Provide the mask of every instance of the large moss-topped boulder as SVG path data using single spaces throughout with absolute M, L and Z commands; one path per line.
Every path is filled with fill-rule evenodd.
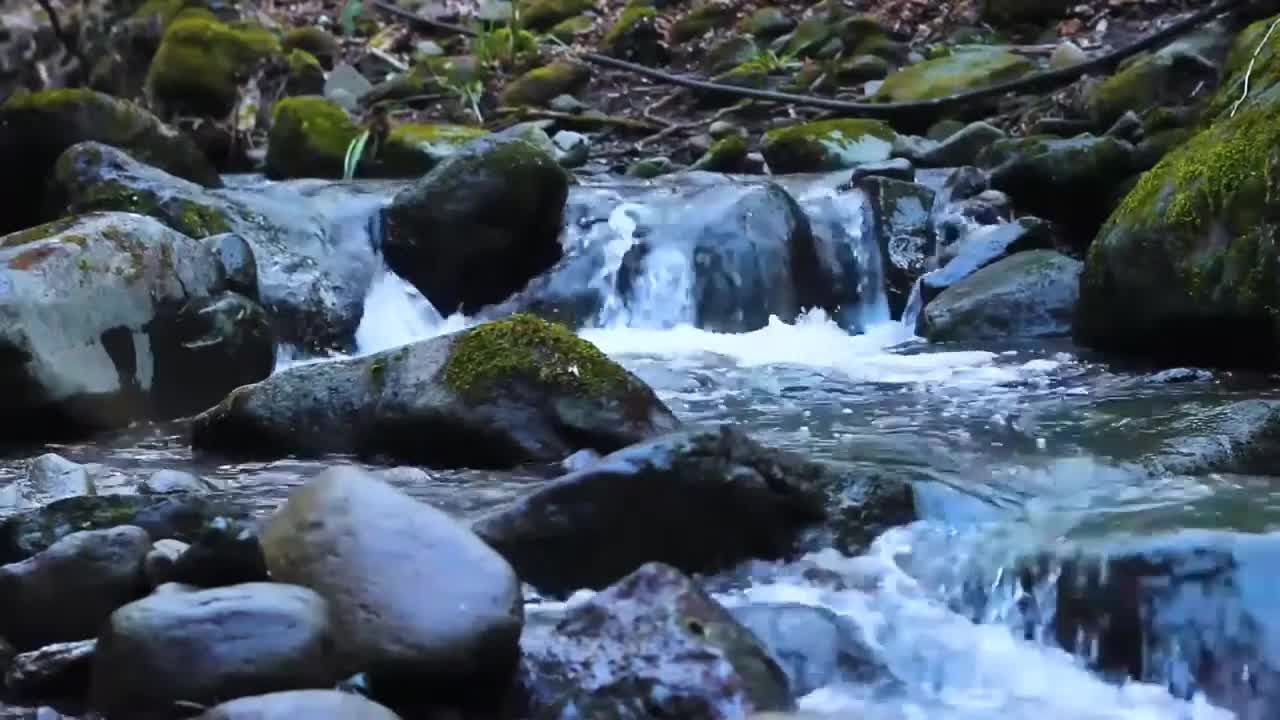
M 334 103 L 317 96 L 284 98 L 276 104 L 272 112 L 273 120 L 269 137 L 265 168 L 268 176 L 274 178 L 307 177 L 341 178 L 347 148 L 360 131 L 347 112 Z
M 584 64 L 565 60 L 559 60 L 544 66 L 531 70 L 509 83 L 502 92 L 501 101 L 503 105 L 514 106 L 528 105 L 533 106 L 545 105 L 556 97 L 566 94 L 573 94 L 581 90 L 590 78 L 590 72 Z
M 407 462 L 450 467 L 510 467 L 523 462 L 558 460 L 583 447 L 607 452 L 675 428 L 676 420 L 650 389 L 594 347 L 566 329 L 526 315 L 520 315 L 367 357 L 292 368 L 257 384 L 241 388 L 194 422 L 193 443 L 197 448 L 272 456 L 339 452 L 391 457 Z
M 1026 58 L 995 47 L 971 47 L 957 50 L 946 56 L 913 64 L 890 75 L 876 93 L 873 99 L 885 102 L 908 102 L 928 100 L 979 89 L 1018 79 L 1035 71 L 1035 64 Z
M 1184 104 L 1198 86 L 1216 82 L 1218 73 L 1213 65 L 1198 55 L 1188 52 L 1180 46 L 1173 46 L 1157 52 L 1143 54 L 1131 60 L 1115 74 L 1093 87 L 1086 98 L 1086 109 L 1091 119 L 1100 127 L 1109 126 L 1128 111 L 1143 112 L 1155 106 Z
M 451 313 L 460 308 L 467 312 L 504 300 L 558 260 L 562 251 L 558 240 L 570 178 L 546 149 L 517 136 L 478 139 L 463 147 L 412 186 L 398 193 L 386 211 L 386 234 L 383 251 L 389 266 L 421 291 L 440 312 Z
M 0 214 L 0 233 L 39 224 L 44 182 L 60 154 L 74 144 L 85 141 L 97 141 L 122 148 L 144 161 L 178 176 L 209 187 L 222 185 L 213 167 L 191 140 L 137 105 L 89 90 L 69 89 L 16 95 L 0 106 L 0 156 L 4 157 L 6 171 L 0 174 L 0 190 L 5 200 L 6 211 Z
M 764 134 L 762 151 L 771 171 L 777 173 L 814 172 L 850 168 L 860 164 L 885 160 L 890 157 L 896 133 L 881 121 L 861 119 L 838 119 L 818 121 L 769 131 Z
M 238 85 L 249 78 L 265 59 L 281 55 L 281 46 L 277 37 L 261 26 L 250 24 L 229 25 L 210 18 L 183 16 L 174 21 L 167 29 L 148 73 L 147 88 L 152 97 L 170 111 L 224 117 L 236 106 L 239 91 Z
M 522 24 L 535 30 L 547 30 L 563 21 L 593 9 L 596 4 L 591 0 L 518 0 L 519 19 Z
M 1280 360 L 1280 258 L 1276 255 L 1280 212 L 1280 88 L 1273 87 L 1259 94 L 1233 117 L 1224 117 L 1172 152 L 1142 178 L 1113 213 L 1089 251 L 1082 283 L 1077 333 L 1080 340 L 1096 347 L 1183 362 L 1189 361 L 1225 365 L 1275 366 Z

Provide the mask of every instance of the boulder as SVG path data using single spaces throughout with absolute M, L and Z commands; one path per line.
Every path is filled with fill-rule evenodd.
M 518 0 L 519 19 L 522 24 L 535 30 L 545 31 L 563 21 L 593 9 L 595 4 L 590 0 Z
M 771 172 L 776 173 L 816 172 L 852 168 L 860 164 L 887 160 L 890 156 L 896 135 L 893 130 L 880 121 L 860 119 L 838 119 L 813 122 L 767 131 L 763 139 L 762 150 Z
M 600 49 L 604 54 L 645 65 L 656 65 L 665 61 L 668 55 L 657 26 L 657 13 L 654 8 L 637 3 L 627 5 L 600 40 Z
M 0 506 L 9 509 L 26 509 L 51 500 L 96 494 L 96 488 L 89 468 L 51 453 L 36 457 L 31 463 L 26 477 L 15 481 L 0 491 Z
M 203 244 L 217 257 L 223 268 L 226 276 L 227 289 L 242 296 L 260 301 L 257 262 L 252 248 L 243 237 L 230 232 L 202 237 Z
M 329 469 L 294 492 L 262 532 L 262 548 L 273 579 L 311 587 L 328 601 L 339 647 L 348 668 L 365 670 L 381 694 L 385 687 L 411 689 L 420 694 L 429 686 L 436 694 L 481 694 L 501 689 L 515 671 L 523 614 L 520 582 L 508 564 L 472 532 L 435 508 L 417 501 L 364 472 L 349 467 Z
M 327 718 L 349 720 L 401 720 L 398 715 L 381 705 L 358 695 L 332 690 L 295 690 L 242 698 L 220 704 L 199 716 L 197 720 L 296 720 L 302 718 Z
M 531 718 L 589 717 L 616 720 L 645 720 L 656 716 L 730 720 L 755 710 L 787 710 L 793 706 L 786 675 L 756 638 L 696 584 L 673 568 L 652 562 L 586 602 L 571 608 L 560 621 L 531 627 L 520 641 L 524 654 L 523 682 L 530 699 Z
M 1217 473 L 1263 476 L 1274 476 L 1280 464 L 1280 403 L 1271 400 L 1253 399 L 1219 404 L 1182 416 L 1174 415 L 1170 422 L 1162 428 L 1161 434 L 1167 437 L 1154 452 L 1144 458 L 1144 464 L 1157 475 L 1205 475 Z
M 241 452 L 257 455 L 355 453 L 441 467 L 510 467 L 525 462 L 558 460 L 583 446 L 607 452 L 673 429 L 678 421 L 648 387 L 591 345 L 566 329 L 526 315 L 521 315 L 369 356 L 291 368 L 254 385 L 239 388 L 219 405 L 194 419 L 192 441 L 196 449 Z
M 475 531 L 509 560 L 523 580 L 546 592 L 561 594 L 583 587 L 602 588 L 650 561 L 666 563 L 687 572 L 716 572 L 748 558 L 779 558 L 792 551 L 801 532 L 825 519 L 826 492 L 832 480 L 823 466 L 762 446 L 729 426 L 713 430 L 676 433 L 618 451 L 581 470 L 563 476 L 538 489 L 515 504 L 476 521 Z
M 409 188 L 396 195 L 385 214 L 386 229 L 383 249 L 389 268 L 416 286 L 441 313 L 474 312 L 478 307 L 502 301 L 556 262 L 562 253 L 558 238 L 570 178 L 549 153 L 520 137 L 482 138 L 469 143 Z
M 1168 154 L 1139 180 L 1108 220 L 1088 252 L 1076 325 L 1077 340 L 1092 347 L 1179 364 L 1268 367 L 1280 365 L 1280 291 L 1276 228 L 1280 205 L 1274 192 L 1280 135 L 1280 86 L 1258 89 L 1233 117 L 1226 115 Z
M 229 308 L 219 296 L 226 283 L 220 264 L 204 245 L 147 217 L 123 213 L 96 213 L 59 221 L 0 238 L 0 283 L 9 289 L 0 302 L 0 385 L 9 399 L 0 415 L 9 418 L 14 439 L 119 427 L 139 418 L 180 416 L 208 407 L 235 387 L 268 374 L 274 361 L 274 343 L 262 314 L 248 299 L 234 300 Z
M 787 674 L 793 696 L 802 697 L 821 688 L 841 684 L 876 685 L 892 679 L 892 674 L 878 658 L 872 643 L 862 636 L 862 630 L 854 623 L 823 607 L 791 603 L 746 604 L 730 608 L 733 617 L 754 635 Z
M 225 24 L 208 15 L 189 14 L 179 17 L 169 24 L 149 69 L 146 88 L 149 95 L 170 113 L 183 113 L 222 118 L 231 113 L 240 98 L 239 84 L 252 78 L 268 59 L 281 59 L 282 51 L 278 38 L 264 27 L 251 23 Z
M 336 104 L 318 96 L 287 97 L 276 103 L 273 109 L 265 166 L 266 176 L 277 179 L 303 177 L 340 178 L 343 174 L 344 162 L 349 145 L 361 132 L 348 113 Z
M 1048 223 L 1033 217 L 1024 217 L 1015 222 L 988 225 L 975 230 L 939 254 L 943 267 L 927 273 L 921 277 L 920 285 L 923 302 L 927 304 L 947 289 L 985 267 L 1014 254 L 1028 250 L 1052 248 L 1054 237 L 1052 230 Z
M 226 586 L 254 582 L 264 582 L 269 579 L 256 524 L 219 517 L 208 523 L 201 534 L 193 540 L 174 561 L 164 580 L 199 588 Z
M 901 317 L 916 280 L 928 270 L 928 265 L 936 250 L 937 243 L 931 220 L 936 195 L 934 191 L 922 185 L 881 177 L 868 177 L 859 181 L 858 186 L 867 196 L 868 210 L 863 216 L 864 234 L 878 243 L 886 294 L 892 319 Z
M 42 552 L 21 562 L 0 566 L 0 633 L 19 650 L 32 650 L 51 643 L 81 640 L 94 637 L 107 617 L 119 607 L 145 595 L 149 588 L 143 573 L 143 562 L 151 547 L 151 540 L 142 528 L 123 526 L 110 530 L 80 532 L 69 535 Z
M 222 183 L 213 167 L 190 139 L 137 105 L 89 90 L 69 89 L 16 95 L 0 105 L 0 156 L 6 157 L 6 166 L 11 169 L 0 178 L 0 191 L 9 209 L 0 219 L 0 234 L 38 225 L 46 217 L 42 217 L 44 183 L 60 154 L 72 145 L 85 141 L 96 141 L 123 148 L 140 159 L 177 176 L 207 187 L 217 187 Z
M 1007 137 L 1004 131 L 985 122 L 976 122 L 966 126 L 943 140 L 936 146 L 930 148 L 923 154 L 912 160 L 925 167 L 956 167 L 973 165 L 984 150 L 994 143 Z
M 172 712 L 177 702 L 211 705 L 223 699 L 287 690 L 330 687 L 340 679 L 335 635 L 331 628 L 326 601 L 310 589 L 280 583 L 252 583 L 208 590 L 157 593 L 117 609 L 100 635 L 92 671 L 90 705 L 108 717 L 146 717 L 148 713 Z
M 582 89 L 590 79 L 590 70 L 581 63 L 564 60 L 559 60 L 546 65 L 530 70 L 506 85 L 501 95 L 501 104 L 505 106 L 544 106 L 560 95 L 573 95 Z
M 672 44 L 683 44 L 701 37 L 710 31 L 729 25 L 737 14 L 734 5 L 710 1 L 705 1 L 696 4 L 674 22 L 669 29 L 668 38 Z
M 11 697 L 25 703 L 43 700 L 56 700 L 81 697 L 88 684 L 91 667 L 97 644 L 96 638 L 77 641 L 51 644 L 16 656 L 4 675 L 4 685 Z
M 1156 52 L 1143 54 L 1131 59 L 1115 74 L 1092 87 L 1085 99 L 1085 108 L 1091 120 L 1099 127 L 1107 127 L 1129 111 L 1141 112 L 1157 106 L 1185 104 L 1197 87 L 1216 84 L 1219 71 L 1212 62 L 1180 45 L 1174 45 Z
M 1051 250 L 1031 250 L 1012 255 L 980 270 L 945 290 L 926 307 L 921 318 L 921 334 L 933 341 L 963 341 L 1065 336 L 1070 334 L 1077 300 L 1082 263 Z
M 968 46 L 953 50 L 950 54 L 908 66 L 890 75 L 874 94 L 874 100 L 882 102 L 910 102 L 930 100 L 988 87 L 1018 79 L 1035 71 L 1035 65 L 1031 60 L 997 47 Z
M 1077 247 L 1086 247 L 1119 199 L 1124 184 L 1136 170 L 1132 145 L 1116 138 L 1084 135 L 1068 139 L 1033 137 L 997 141 L 984 153 L 980 164 L 991 169 L 992 188 L 1008 193 L 1020 210 L 1059 223 Z
M 250 509 L 224 498 L 203 495 L 177 494 L 158 496 L 124 495 L 85 496 L 68 498 L 0 520 L 0 563 L 14 563 L 31 557 L 45 550 L 64 538 L 79 531 L 104 530 L 123 525 L 142 527 L 152 539 L 172 538 L 187 541 L 194 540 L 211 521 L 220 516 L 239 518 L 248 516 Z

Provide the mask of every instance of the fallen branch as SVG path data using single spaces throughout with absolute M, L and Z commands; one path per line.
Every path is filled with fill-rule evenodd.
M 84 73 L 89 73 L 92 69 L 87 59 L 82 53 L 75 39 L 70 36 L 62 25 L 59 17 L 50 0 L 36 0 L 49 17 L 50 25 L 54 34 L 71 55 L 78 61 Z

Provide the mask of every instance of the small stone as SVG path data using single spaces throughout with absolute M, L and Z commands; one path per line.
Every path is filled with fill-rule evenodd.
M 1064 40 L 1056 46 L 1050 56 L 1049 61 L 1050 68 L 1054 70 L 1066 69 L 1088 61 L 1088 54 L 1077 45 L 1069 40 Z
M 170 579 L 174 581 L 197 587 L 217 587 L 246 583 L 268 581 L 268 574 L 256 527 L 248 523 L 233 521 L 226 518 L 216 518 L 196 540 L 176 559 Z
M 636 161 L 627 168 L 626 176 L 644 179 L 650 179 L 673 172 L 677 167 L 668 157 L 654 157 Z
M 590 144 L 587 137 L 577 132 L 561 130 L 551 139 L 555 147 L 557 161 L 562 167 L 569 168 L 579 167 L 586 163 L 590 150 Z
M 578 114 L 587 110 L 588 106 L 574 96 L 569 94 L 560 94 L 551 100 L 548 105 L 549 109 L 558 112 L 573 114 Z
M 709 125 L 708 132 L 712 138 L 718 140 L 723 139 L 732 135 L 746 136 L 747 132 L 744 128 L 734 123 L 724 120 L 718 120 Z
M 206 493 L 216 489 L 211 482 L 190 473 L 173 470 L 160 470 L 153 474 L 139 486 L 139 493 L 155 495 L 188 492 L 195 493 Z
M 359 108 L 358 99 L 369 91 L 373 89 L 373 84 L 349 64 L 341 63 L 328 73 L 324 89 L 324 97 L 350 112 L 356 112 Z
M 895 158 L 881 162 L 864 164 L 854 168 L 849 181 L 850 186 L 865 178 L 870 177 L 883 177 L 911 182 L 915 180 L 915 169 L 911 162 L 904 158 Z

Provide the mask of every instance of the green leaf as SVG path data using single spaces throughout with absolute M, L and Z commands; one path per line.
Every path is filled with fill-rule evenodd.
M 370 136 L 370 132 L 367 128 L 354 138 L 348 146 L 344 162 L 344 180 L 353 180 L 357 169 Z

